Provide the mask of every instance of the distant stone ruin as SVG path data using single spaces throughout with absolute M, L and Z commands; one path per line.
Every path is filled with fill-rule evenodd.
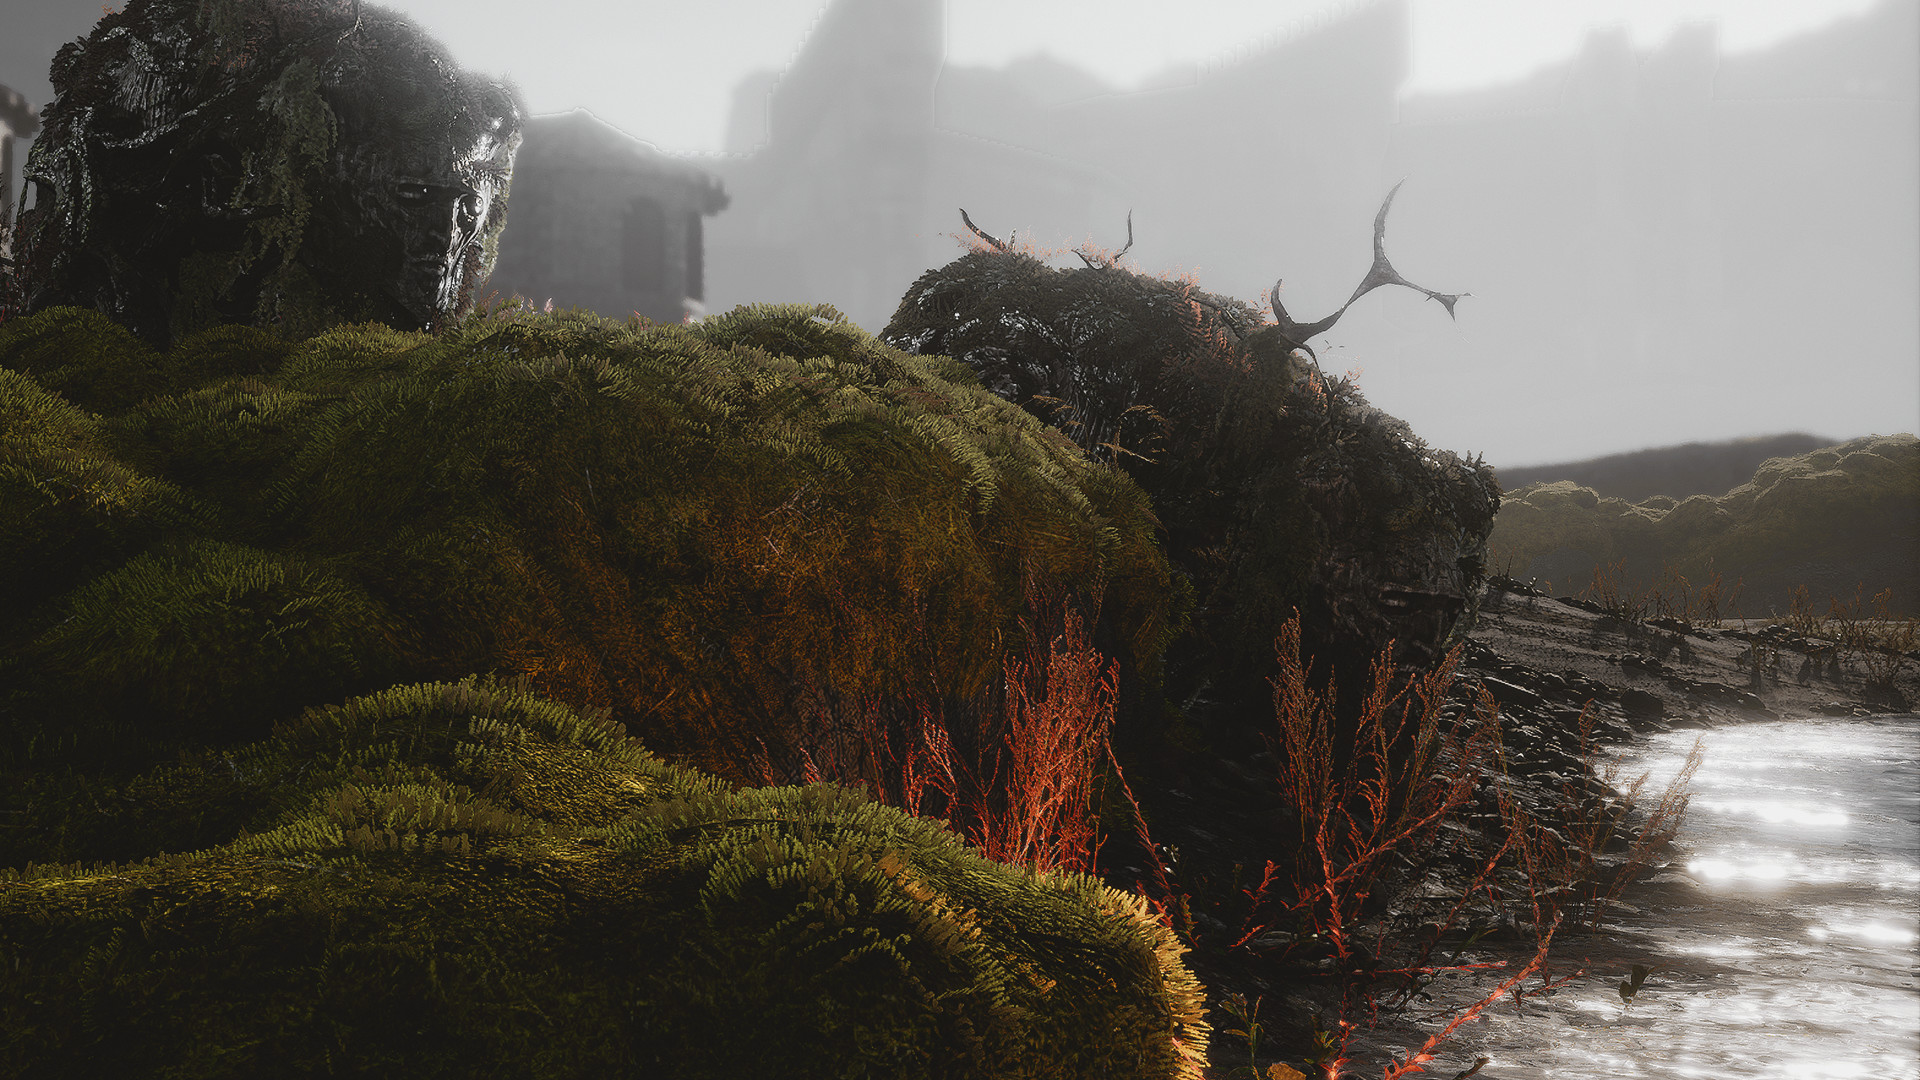
M 13 140 L 17 138 L 31 138 L 39 131 L 39 113 L 18 92 L 0 85 L 0 270 L 10 265 L 10 236 L 14 213 L 11 179 L 14 175 Z
M 488 291 L 569 307 L 583 307 L 616 320 L 635 313 L 658 322 L 676 322 L 699 313 L 706 297 L 704 219 L 725 209 L 731 199 L 716 179 L 692 165 L 680 162 L 580 109 L 564 114 L 529 118 L 515 166 L 512 227 L 501 238 L 499 259 Z
M 17 229 L 14 271 L 1 304 L 15 313 L 71 304 L 100 309 L 153 343 L 167 343 L 204 326 L 238 321 L 297 336 L 346 320 L 378 320 L 405 329 L 432 329 L 469 309 L 494 260 L 524 110 L 512 85 L 461 71 L 444 48 L 401 15 L 348 0 L 133 0 L 56 55 L 50 74 L 55 91 L 25 169 L 35 194 Z

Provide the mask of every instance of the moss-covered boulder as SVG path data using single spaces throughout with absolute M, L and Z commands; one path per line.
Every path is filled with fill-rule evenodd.
M 827 308 L 762 306 L 679 327 L 497 312 L 432 336 L 359 323 L 290 344 L 242 327 L 211 330 L 154 353 L 99 313 L 57 308 L 0 326 L 0 482 L 9 494 L 0 521 L 5 749 L 17 765 L 53 749 L 95 765 L 107 751 L 151 761 L 187 747 L 254 738 L 301 707 L 393 684 L 487 672 L 524 676 L 555 699 L 608 710 L 654 747 L 738 780 L 804 746 L 801 718 L 839 702 L 914 701 L 959 717 L 980 715 L 999 687 L 1002 660 L 1025 642 L 1037 596 L 1099 609 L 1092 636 L 1136 688 L 1148 685 L 1181 617 L 1181 595 L 1155 541 L 1147 497 L 1122 472 L 1086 461 L 1068 439 L 981 388 L 964 365 L 888 349 Z
M 94 793 L 92 810 L 66 802 L 64 829 L 133 832 L 155 855 L 132 863 L 0 870 L 0 1074 L 21 1077 L 334 1075 L 572 1077 L 1198 1077 L 1208 1037 L 1199 993 L 1174 940 L 1137 899 L 1082 875 L 1036 874 L 983 860 L 949 832 L 833 785 L 739 790 L 655 757 L 602 714 L 565 708 L 517 686 L 471 680 L 402 686 L 304 713 L 263 741 L 196 754 Z
M 1911 434 L 1865 437 L 1797 456 L 1766 460 L 1749 482 L 1721 495 L 1701 494 L 1682 499 L 1654 496 L 1637 503 L 1599 496 L 1591 489 L 1566 481 L 1530 485 L 1505 494 L 1489 543 L 1497 560 L 1518 575 L 1552 580 L 1556 591 L 1573 592 L 1587 585 L 1596 565 L 1623 564 L 1627 587 L 1658 583 L 1669 566 L 1697 586 L 1717 572 L 1723 578 L 1723 598 L 1740 582 L 1739 611 L 1753 617 L 1789 611 L 1793 588 L 1805 585 L 1818 614 L 1826 611 L 1829 598 L 1852 600 L 1863 585 L 1868 594 L 1891 588 L 1894 612 L 1920 611 L 1920 440 Z
M 1327 380 L 1303 350 L 1295 324 L 1270 322 L 1252 304 L 1202 291 L 1191 282 L 1133 272 L 1110 258 L 1063 270 L 981 233 L 987 243 L 914 282 L 881 337 L 916 353 L 950 355 L 974 369 L 984 385 L 1068 433 L 1091 459 L 1112 462 L 1145 488 L 1166 534 L 1167 553 L 1197 598 L 1192 628 L 1168 656 L 1169 688 L 1178 698 L 1201 697 L 1233 704 L 1241 715 L 1267 716 L 1276 634 L 1298 609 L 1308 651 L 1342 671 L 1343 685 L 1362 685 L 1369 661 L 1391 640 L 1405 659 L 1432 662 L 1469 624 L 1498 493 L 1488 466 L 1428 447 L 1406 424 L 1370 406 L 1351 379 Z

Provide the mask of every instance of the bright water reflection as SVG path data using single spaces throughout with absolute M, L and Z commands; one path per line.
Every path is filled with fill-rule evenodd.
M 1492 1057 L 1479 1076 L 1492 1080 L 1580 1080 L 1622 1077 L 1745 1077 L 1808 1080 L 1920 1077 L 1920 779 L 1920 716 L 1788 721 L 1713 729 L 1705 733 L 1706 760 L 1693 781 L 1694 798 L 1670 868 L 1622 897 L 1640 909 L 1606 936 L 1555 943 L 1562 964 L 1588 954 L 1597 976 L 1519 1011 L 1503 1002 L 1463 1031 L 1449 1058 Z M 1679 767 L 1698 732 L 1684 731 L 1653 737 L 1622 756 L 1623 775 L 1652 772 L 1645 791 L 1658 792 Z M 1615 988 L 1633 962 L 1660 966 L 1628 1006 Z

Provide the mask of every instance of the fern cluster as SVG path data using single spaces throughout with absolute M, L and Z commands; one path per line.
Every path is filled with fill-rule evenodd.
M 211 1077 L 328 1071 L 404 1073 L 411 1076 L 685 1076 L 1195 1077 L 1205 1055 L 1204 1004 L 1173 937 L 1132 898 L 1083 875 L 1039 874 L 986 861 L 946 830 L 833 785 L 737 790 L 650 754 L 602 714 L 563 708 L 515 684 L 469 679 L 398 687 L 306 713 L 270 738 L 144 773 L 127 787 L 170 811 L 152 841 L 163 854 L 132 862 L 0 870 L 0 1070 L 10 1075 L 77 1076 L 126 1071 Z M 234 835 L 197 851 L 184 807 L 220 803 Z
M 204 330 L 159 353 L 95 312 L 57 308 L 0 325 L 0 600 L 0 908 L 0 1073 L 53 1076 L 158 1071 L 208 1077 L 278 1071 L 429 1075 L 609 1075 L 1194 1076 L 1204 1056 L 1203 1002 L 1175 941 L 1138 901 L 1085 877 L 1035 874 L 985 861 L 950 832 L 833 785 L 737 790 L 752 764 L 812 739 L 817 701 L 902 702 L 972 718 L 1003 684 L 1003 658 L 1023 644 L 1033 596 L 1077 597 L 1098 611 L 1095 634 L 1137 682 L 1150 676 L 1183 611 L 1140 488 L 981 386 L 962 364 L 893 351 L 824 307 L 747 307 L 692 328 L 484 310 L 434 336 L 351 324 L 293 343 L 241 327 Z

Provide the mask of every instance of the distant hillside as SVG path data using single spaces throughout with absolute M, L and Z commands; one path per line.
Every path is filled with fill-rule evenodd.
M 1721 495 L 1750 480 L 1758 467 L 1769 458 L 1799 456 L 1821 447 L 1834 445 L 1836 440 L 1803 433 L 1790 433 L 1717 442 L 1697 442 L 1612 455 L 1568 463 L 1497 469 L 1498 481 L 1504 491 L 1514 491 L 1532 484 L 1567 481 L 1592 489 L 1601 496 L 1636 502 L 1656 494 L 1682 499 L 1692 495 Z
M 1740 613 L 1754 618 L 1789 610 L 1791 588 L 1804 584 L 1821 613 L 1830 597 L 1851 600 L 1862 585 L 1866 596 L 1891 587 L 1893 609 L 1900 614 L 1920 613 L 1920 438 L 1904 434 L 1868 437 L 1763 462 L 1745 482 L 1718 495 L 1694 494 L 1681 500 L 1655 493 L 1636 502 L 1600 494 L 1593 488 L 1562 479 L 1506 492 L 1488 546 L 1493 569 L 1550 582 L 1555 594 L 1574 593 L 1591 581 L 1595 565 L 1623 562 L 1628 585 L 1639 587 L 1659 579 L 1669 566 L 1698 587 L 1718 571 L 1728 589 L 1741 580 Z

